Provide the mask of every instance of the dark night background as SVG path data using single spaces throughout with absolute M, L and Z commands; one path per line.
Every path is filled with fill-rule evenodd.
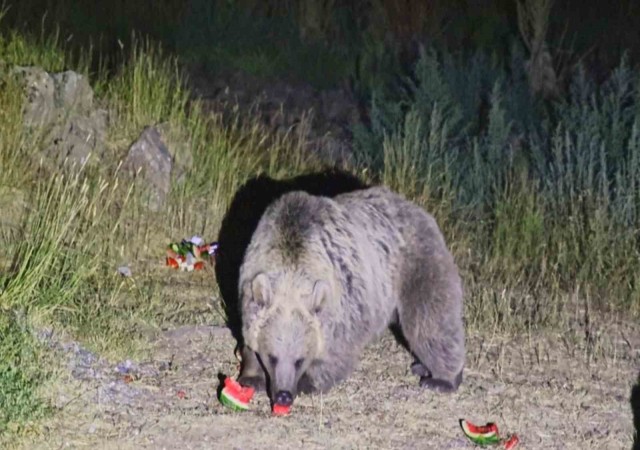
M 348 65 L 356 65 L 371 45 L 383 45 L 400 53 L 404 62 L 411 63 L 416 55 L 416 44 L 420 43 L 455 52 L 482 50 L 504 57 L 513 43 L 523 41 L 518 24 L 518 0 L 453 0 L 407 0 L 401 1 L 367 0 L 306 2 L 301 0 L 266 1 L 248 0 L 227 1 L 205 0 L 175 1 L 166 0 L 148 1 L 27 0 L 10 4 L 2 23 L 4 27 L 28 30 L 38 36 L 43 27 L 48 31 L 59 30 L 61 38 L 71 47 L 85 47 L 89 42 L 102 57 L 120 52 L 120 43 L 127 44 L 133 32 L 149 36 L 182 55 L 185 60 L 208 60 L 212 65 L 229 63 L 234 52 L 262 50 L 270 53 L 283 44 L 295 53 L 299 38 L 318 51 L 333 52 L 351 60 Z M 569 70 L 577 62 L 583 62 L 597 78 L 603 78 L 610 69 L 618 64 L 623 53 L 627 51 L 633 64 L 637 61 L 640 49 L 640 4 L 631 0 L 610 2 L 558 0 L 551 2 L 546 40 L 558 72 Z M 325 71 L 340 70 L 340 75 L 358 77 L 355 67 L 325 67 Z M 226 44 L 237 47 L 215 52 L 215 48 Z M 318 7 L 310 8 L 304 5 L 315 3 Z M 219 53 L 217 62 L 211 53 Z

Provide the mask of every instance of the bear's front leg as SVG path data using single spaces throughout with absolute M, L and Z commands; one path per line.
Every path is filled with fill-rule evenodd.
M 264 391 L 266 388 L 265 372 L 260 363 L 254 351 L 253 351 L 246 346 L 242 350 L 242 362 L 241 373 L 238 381 L 241 385 L 253 387 L 257 391 Z
M 311 379 L 307 374 L 303 374 L 300 379 L 297 386 L 297 389 L 299 393 L 310 394 L 315 393 L 317 390 L 313 383 Z

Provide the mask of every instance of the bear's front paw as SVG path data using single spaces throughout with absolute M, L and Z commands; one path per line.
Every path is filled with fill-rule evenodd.
M 420 376 L 420 386 L 435 391 L 439 393 L 453 393 L 457 391 L 460 383 L 453 383 L 449 381 L 430 377 L 426 376 Z
M 443 380 L 435 379 L 431 377 L 421 376 L 420 379 L 420 386 L 425 387 L 431 390 L 435 391 L 439 393 L 454 393 L 457 389 L 450 382 Z
M 264 377 L 258 376 L 240 376 L 237 381 L 243 386 L 249 386 L 253 388 L 257 391 L 261 392 L 266 390 L 266 383 Z

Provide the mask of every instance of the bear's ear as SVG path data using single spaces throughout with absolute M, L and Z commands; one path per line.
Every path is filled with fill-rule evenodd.
M 322 311 L 328 300 L 330 295 L 330 286 L 325 280 L 319 280 L 315 282 L 313 289 L 312 296 L 311 312 L 316 315 Z
M 262 272 L 254 277 L 251 283 L 251 291 L 253 299 L 253 302 L 261 306 L 266 306 L 271 303 L 272 297 L 271 283 L 267 275 Z

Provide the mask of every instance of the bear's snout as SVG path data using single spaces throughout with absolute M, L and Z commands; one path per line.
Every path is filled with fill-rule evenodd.
M 293 396 L 291 392 L 287 391 L 283 391 L 281 390 L 276 393 L 275 399 L 275 403 L 279 405 L 286 406 L 291 406 L 293 402 Z

